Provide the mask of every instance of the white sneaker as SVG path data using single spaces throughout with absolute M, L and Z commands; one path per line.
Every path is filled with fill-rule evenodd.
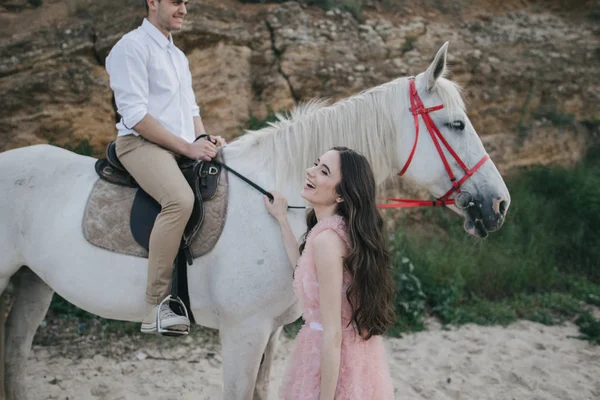
M 157 333 L 157 319 L 160 319 L 161 328 L 176 331 L 189 331 L 190 322 L 187 317 L 174 313 L 171 309 L 168 302 L 164 302 L 162 306 L 158 305 L 153 307 L 142 321 L 141 330 L 142 333 Z

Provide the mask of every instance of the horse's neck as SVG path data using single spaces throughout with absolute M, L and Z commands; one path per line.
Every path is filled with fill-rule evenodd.
M 369 160 L 374 171 L 376 181 L 380 183 L 389 176 L 392 171 L 400 169 L 397 163 L 398 136 L 397 132 L 403 116 L 403 110 L 408 110 L 405 100 L 407 87 L 406 78 L 401 78 L 347 99 L 327 107 L 309 103 L 294 111 L 291 118 L 257 132 L 252 132 L 239 142 L 233 144 L 230 153 L 233 162 L 245 170 L 258 176 L 271 175 L 276 189 L 286 192 L 286 188 L 294 188 L 299 191 L 304 181 L 306 168 L 314 163 L 319 156 L 334 146 L 345 146 L 361 153 Z

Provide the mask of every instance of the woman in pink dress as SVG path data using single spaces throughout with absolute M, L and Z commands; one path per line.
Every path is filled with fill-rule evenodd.
M 309 170 L 302 195 L 312 206 L 307 216 L 308 230 L 301 245 L 297 243 L 286 217 L 287 201 L 282 195 L 273 192 L 274 200 L 271 204 L 265 197 L 266 207 L 280 224 L 287 255 L 294 268 L 294 290 L 301 303 L 305 322 L 296 339 L 293 355 L 283 381 L 280 398 L 290 400 L 393 400 L 394 392 L 385 351 L 381 336 L 394 322 L 393 300 L 394 288 L 382 219 L 376 207 L 376 191 L 374 177 L 369 163 L 362 155 L 343 147 L 336 147 L 325 153 Z

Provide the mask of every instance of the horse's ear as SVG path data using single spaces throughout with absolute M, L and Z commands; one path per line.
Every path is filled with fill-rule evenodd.
M 433 61 L 430 65 L 425 72 L 425 74 L 427 81 L 427 87 L 428 91 L 431 91 L 435 85 L 436 80 L 440 77 L 444 75 L 446 68 L 447 55 L 448 45 L 446 41 L 438 51 Z

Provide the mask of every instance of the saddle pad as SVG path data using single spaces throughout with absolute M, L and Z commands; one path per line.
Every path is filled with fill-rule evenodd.
M 113 252 L 147 258 L 149 253 L 135 241 L 130 228 L 130 218 L 132 205 L 137 189 L 113 184 L 102 179 L 98 179 L 94 185 L 90 194 L 83 217 L 83 234 L 87 241 L 96 246 Z M 204 220 L 190 247 L 193 257 L 197 258 L 207 253 L 213 248 L 220 236 L 223 229 L 226 216 L 228 189 L 228 180 L 227 173 L 223 171 L 220 178 L 215 195 L 209 200 L 203 202 L 204 210 Z

